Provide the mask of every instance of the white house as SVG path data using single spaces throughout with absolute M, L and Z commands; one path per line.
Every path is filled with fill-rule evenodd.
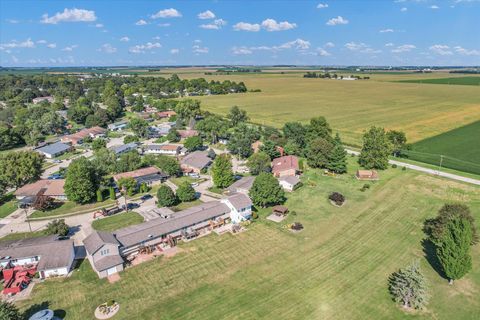
M 157 154 L 174 156 L 181 155 L 185 155 L 186 153 L 186 149 L 180 145 L 166 144 L 162 144 L 164 145 L 146 145 L 143 149 L 144 154 Z
M 108 125 L 108 129 L 112 131 L 121 131 L 127 127 L 128 126 L 128 122 L 126 121 L 123 121 L 114 123 Z
M 233 223 L 239 223 L 250 219 L 252 215 L 252 204 L 251 200 L 246 194 L 239 193 L 221 200 L 221 202 L 227 205 L 230 210 L 230 218 Z
M 283 189 L 290 192 L 294 190 L 296 186 L 300 183 L 300 178 L 299 180 L 298 176 L 283 176 L 278 179 L 279 181 L 279 183 Z

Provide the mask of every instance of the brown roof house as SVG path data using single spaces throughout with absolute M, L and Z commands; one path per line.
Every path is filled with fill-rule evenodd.
M 87 253 L 87 257 L 92 267 L 100 278 L 103 278 L 119 272 L 123 270 L 123 259 L 120 255 L 119 248 L 119 243 L 112 233 L 99 231 L 94 230 L 88 237 L 83 240 L 84 245 Z
M 188 138 L 191 137 L 198 136 L 199 134 L 200 133 L 196 130 L 190 129 L 186 130 L 177 130 L 178 133 L 182 139 Z
M 169 118 L 177 114 L 175 111 L 169 110 L 167 111 L 162 111 L 157 113 L 158 118 Z
M 299 168 L 298 159 L 296 156 L 288 155 L 290 156 L 285 156 L 277 158 L 275 158 L 272 162 L 272 172 L 275 177 L 294 176 L 299 172 Z
M 359 180 L 379 180 L 378 172 L 375 170 L 357 170 L 355 177 Z
M 95 138 L 104 136 L 107 131 L 106 129 L 97 126 L 92 128 L 84 129 L 80 130 L 80 131 L 73 134 L 67 135 L 61 138 L 61 141 L 65 143 L 70 143 L 73 145 L 82 144 L 84 139 L 88 137 Z
M 53 180 L 42 179 L 33 183 L 25 185 L 14 192 L 16 198 L 20 200 L 26 197 L 47 196 L 61 201 L 68 200 L 64 190 L 65 179 L 61 179 Z
M 163 173 L 156 167 L 151 166 L 149 167 L 143 168 L 128 172 L 120 173 L 113 176 L 113 177 L 116 182 L 123 178 L 134 178 L 139 185 L 143 183 L 150 185 L 166 180 L 167 176 Z
M 66 276 L 71 271 L 75 255 L 74 244 L 73 240 L 58 240 L 56 236 L 45 236 L 43 237 L 30 238 L 10 241 L 0 243 L 0 266 L 4 267 L 7 265 L 19 266 L 30 265 L 36 265 L 39 275 L 42 279 L 55 276 Z
M 212 159 L 208 155 L 208 151 L 196 151 L 189 154 L 183 158 L 180 162 L 181 168 L 183 172 L 188 173 L 200 173 L 202 169 L 207 168 L 212 163 Z

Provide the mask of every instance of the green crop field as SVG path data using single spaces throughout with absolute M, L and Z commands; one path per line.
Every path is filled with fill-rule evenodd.
M 414 160 L 430 163 L 436 165 L 440 165 L 441 156 L 443 155 L 442 166 L 458 170 L 476 174 L 480 174 L 480 120 L 473 123 L 447 132 L 418 142 L 412 145 L 412 150 L 404 152 L 408 157 Z
M 403 82 L 413 83 L 434 84 L 438 84 L 459 85 L 469 85 L 480 86 L 480 77 L 476 76 L 467 76 L 463 77 L 446 78 L 430 79 L 407 80 L 400 81 Z
M 353 178 L 355 158 L 350 158 L 350 174 L 334 178 L 322 176 L 319 171 L 307 171 L 303 177 L 304 186 L 288 196 L 287 206 L 295 213 L 279 224 L 266 220 L 267 211 L 260 211 L 260 218 L 240 234 L 211 235 L 179 245 L 184 251 L 171 258 L 159 258 L 128 269 L 120 274 L 121 280 L 113 284 L 97 278 L 86 261 L 68 278 L 52 279 L 35 285 L 30 299 L 18 302 L 20 309 L 33 311 L 40 306 L 47 306 L 70 319 L 91 319 L 96 306 L 110 299 L 120 302 L 120 310 L 114 319 L 208 319 L 471 319 L 478 319 L 480 312 L 480 245 L 473 247 L 473 270 L 463 279 L 458 281 L 452 286 L 435 271 L 426 258 L 421 242 L 424 236 L 421 229 L 425 218 L 433 216 L 446 201 L 463 201 L 470 206 L 480 228 L 480 188 L 400 169 L 390 169 L 381 173 L 381 180 L 375 183 L 365 193 L 359 190 L 364 183 Z M 404 313 L 390 298 L 387 287 L 388 275 L 418 258 L 429 284 L 430 302 L 425 311 L 415 315 Z M 333 207 L 326 198 L 332 190 L 344 193 L 348 202 L 341 208 Z M 305 228 L 301 233 L 290 233 L 282 226 L 295 221 L 302 222 Z
M 416 142 L 448 131 L 469 123 L 480 120 L 480 90 L 474 86 L 442 86 L 431 84 L 405 83 L 397 81 L 440 77 L 450 74 L 446 73 L 425 74 L 399 73 L 389 74 L 360 74 L 364 76 L 370 76 L 371 80 L 349 81 L 303 78 L 303 73 L 298 71 L 272 74 L 267 72 L 255 74 L 206 75 L 202 72 L 191 70 L 184 72 L 175 71 L 182 78 L 193 78 L 204 77 L 208 80 L 223 80 L 244 81 L 249 89 L 259 89 L 263 92 L 239 94 L 193 97 L 202 101 L 202 109 L 225 115 L 234 104 L 246 110 L 253 122 L 278 127 L 289 121 L 307 122 L 312 116 L 325 116 L 335 130 L 339 132 L 347 144 L 356 146 L 361 145 L 361 137 L 364 130 L 373 125 L 405 131 L 410 142 Z M 159 73 L 163 76 L 169 76 L 169 73 Z

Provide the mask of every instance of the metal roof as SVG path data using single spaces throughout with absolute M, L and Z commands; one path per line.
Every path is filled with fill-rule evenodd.
M 67 151 L 72 147 L 68 145 L 61 142 L 57 142 L 52 144 L 36 149 L 37 152 L 40 152 L 46 154 L 55 155 Z

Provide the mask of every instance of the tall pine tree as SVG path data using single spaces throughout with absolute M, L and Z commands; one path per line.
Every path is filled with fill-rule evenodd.
M 326 168 L 333 172 L 340 174 L 347 172 L 347 153 L 344 148 L 342 142 L 338 133 L 337 133 L 334 140 L 334 146 L 331 152 L 329 157 L 329 161 Z
M 389 289 L 394 299 L 397 303 L 401 303 L 404 308 L 422 309 L 426 305 L 428 301 L 427 286 L 424 275 L 421 272 L 418 260 L 414 262 L 405 268 L 399 270 L 399 271 L 392 274 L 389 279 Z

